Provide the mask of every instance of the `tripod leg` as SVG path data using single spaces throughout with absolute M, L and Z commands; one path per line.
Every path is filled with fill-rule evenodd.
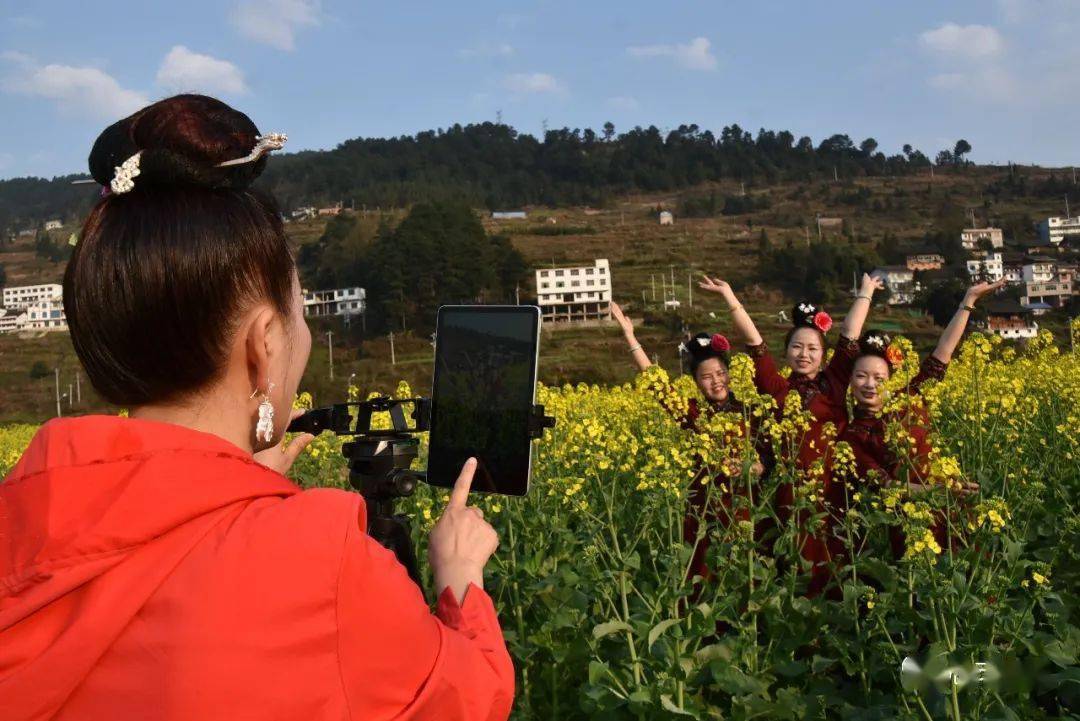
M 393 552 L 399 561 L 405 568 L 409 576 L 423 592 L 423 588 L 416 558 L 409 531 L 408 519 L 405 515 L 396 514 L 392 516 L 377 516 L 369 518 L 368 527 L 369 535 L 389 550 Z

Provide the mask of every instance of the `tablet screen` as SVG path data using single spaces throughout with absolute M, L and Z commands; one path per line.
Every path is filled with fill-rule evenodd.
M 435 368 L 432 392 L 430 441 L 427 480 L 432 485 L 452 487 L 466 459 L 474 455 L 479 461 L 471 490 L 521 496 L 527 492 L 531 462 L 530 419 L 535 397 L 539 332 L 539 309 L 534 306 L 445 306 L 439 309 L 436 332 Z

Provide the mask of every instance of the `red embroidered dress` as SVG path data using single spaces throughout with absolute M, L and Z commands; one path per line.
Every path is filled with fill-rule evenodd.
M 858 343 L 841 335 L 837 341 L 834 353 L 825 368 L 812 379 L 802 374 L 793 373 L 786 379 L 780 373 L 764 342 L 758 345 L 747 347 L 755 366 L 755 385 L 758 391 L 770 395 L 776 401 L 778 415 L 782 413 L 785 399 L 791 391 L 798 392 L 803 408 L 811 413 L 812 421 L 810 427 L 801 438 L 795 461 L 796 469 L 806 472 L 820 459 L 825 459 L 825 470 L 822 480 L 822 495 L 828 498 L 832 483 L 829 461 L 831 446 L 822 438 L 825 423 L 832 423 L 839 433 L 847 422 L 846 394 L 859 349 Z M 830 556 L 824 534 L 807 535 L 800 539 L 801 554 L 804 559 L 813 563 L 811 593 L 816 593 L 827 583 L 829 574 L 827 566 Z M 791 484 L 782 484 L 778 488 L 775 500 L 779 517 L 782 521 L 786 519 L 785 509 L 790 509 L 795 498 Z M 800 527 L 807 521 L 802 518 Z

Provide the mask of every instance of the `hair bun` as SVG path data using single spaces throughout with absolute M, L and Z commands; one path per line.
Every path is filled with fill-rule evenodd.
M 814 328 L 825 334 L 831 329 L 833 322 L 831 317 L 818 305 L 804 301 L 793 306 L 792 317 L 793 327 L 797 329 L 805 327 Z
M 717 334 L 699 333 L 684 341 L 679 347 L 681 351 L 688 355 L 693 363 L 699 363 L 710 358 L 720 358 L 727 366 L 729 359 L 730 342 L 723 335 Z
M 107 127 L 98 137 L 91 151 L 88 162 L 91 175 L 100 184 L 109 187 L 117 167 L 140 151 L 139 174 L 134 187 L 190 186 L 217 189 L 244 189 L 251 185 L 266 166 L 266 155 L 252 162 L 218 168 L 219 163 L 247 156 L 258 141 L 259 130 L 247 115 L 216 99 L 201 95 L 178 95 L 154 103 Z

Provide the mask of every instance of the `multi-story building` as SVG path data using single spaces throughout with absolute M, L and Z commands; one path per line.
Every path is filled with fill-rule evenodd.
M 592 266 L 553 268 L 536 270 L 537 299 L 544 320 L 583 320 L 609 318 L 612 287 L 608 259 L 597 259 Z
M 64 310 L 62 296 L 58 294 L 52 298 L 39 300 L 29 305 L 19 317 L 16 322 L 17 330 L 68 330 Z
M 4 288 L 2 296 L 4 308 L 11 310 L 16 309 L 24 309 L 39 301 L 62 296 L 62 285 L 53 283 L 40 285 L 9 287 Z
M 1030 257 L 1023 267 L 1023 280 L 1028 283 L 1037 282 L 1049 282 L 1056 279 L 1055 260 L 1042 256 Z
M 58 219 L 45 221 L 44 228 L 45 231 L 58 230 L 62 228 L 62 221 Z
M 944 266 L 945 260 L 944 256 L 935 252 L 920 252 L 906 255 L 906 267 L 910 270 L 915 271 L 938 270 Z
M 909 305 L 914 301 L 915 295 L 920 289 L 919 285 L 914 279 L 914 271 L 905 266 L 883 266 L 873 270 L 870 275 L 880 278 L 890 293 L 888 301 L 888 305 Z
M 1038 303 L 1044 303 L 1054 308 L 1059 308 L 1068 303 L 1073 294 L 1073 282 L 1063 282 L 1055 280 L 1048 282 L 1029 282 L 1024 284 L 1024 296 L 1020 299 L 1023 305 L 1028 306 Z
M 986 320 L 978 324 L 981 329 L 1008 339 L 1033 338 L 1038 334 L 1039 326 L 1032 318 L 1033 312 L 1014 301 L 998 301 L 986 304 L 987 316 Z
M 1050 217 L 1040 222 L 1038 228 L 1040 240 L 1057 247 L 1066 238 L 1080 239 L 1080 216 L 1075 217 Z
M 978 249 L 981 240 L 989 241 L 993 249 L 1002 248 L 1004 244 L 1003 231 L 999 228 L 988 228 L 979 228 L 963 229 L 961 232 L 961 242 L 964 249 L 971 250 Z
M 982 259 L 969 260 L 966 262 L 968 275 L 973 280 L 995 282 L 1004 277 L 1004 266 L 1002 254 L 987 251 Z
M 25 323 L 25 313 L 21 313 L 11 310 L 0 308 L 0 333 L 11 332 L 18 330 L 21 328 L 20 319 Z
M 366 292 L 364 288 L 357 287 L 312 291 L 304 291 L 304 313 L 306 317 L 339 316 L 346 316 L 362 314 L 366 309 Z

